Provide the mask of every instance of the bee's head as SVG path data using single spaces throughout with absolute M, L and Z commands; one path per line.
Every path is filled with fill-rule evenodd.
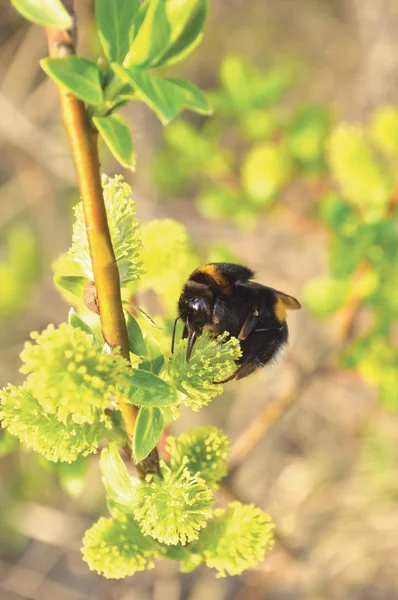
M 188 281 L 183 290 L 178 305 L 179 316 L 184 322 L 188 332 L 187 360 L 189 360 L 195 340 L 202 332 L 205 325 L 211 323 L 214 305 L 214 296 L 209 286 L 192 281 Z

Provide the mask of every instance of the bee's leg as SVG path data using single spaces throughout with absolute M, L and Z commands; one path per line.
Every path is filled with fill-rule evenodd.
M 181 317 L 177 317 L 174 322 L 173 330 L 172 335 L 171 352 L 172 355 L 174 352 L 175 339 L 176 327 L 177 323 L 180 318 Z
M 256 308 L 250 313 L 249 313 L 242 326 L 238 336 L 238 340 L 245 340 L 250 334 L 258 322 L 259 312 Z
M 243 378 L 249 375 L 262 365 L 259 361 L 255 360 L 251 360 L 242 364 L 234 371 L 232 375 L 225 379 L 221 381 L 213 381 L 213 384 L 223 384 L 228 382 L 234 379 L 238 380 Z
M 220 381 L 213 381 L 212 383 L 215 385 L 224 384 L 234 379 L 239 371 L 241 367 L 238 367 L 234 372 L 232 375 L 225 379 Z
M 263 365 L 258 361 L 256 360 L 252 360 L 249 362 L 243 363 L 237 370 L 234 375 L 234 377 L 238 380 L 243 378 L 249 375 L 255 371 L 257 369 Z
M 217 300 L 214 305 L 212 317 L 212 321 L 211 325 L 213 333 L 216 335 L 220 335 L 222 332 L 222 328 L 221 321 L 225 311 L 225 308 L 221 305 L 219 301 Z

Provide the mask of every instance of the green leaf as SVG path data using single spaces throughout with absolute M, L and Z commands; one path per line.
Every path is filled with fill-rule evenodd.
M 77 297 L 81 300 L 83 299 L 83 293 L 85 286 L 91 281 L 87 277 L 81 276 L 73 276 L 75 275 L 66 276 L 54 275 L 54 283 L 61 288 L 73 295 Z
M 129 351 L 136 355 L 141 356 L 146 356 L 147 352 L 146 346 L 141 329 L 138 323 L 131 313 L 127 312 L 126 314 L 126 318 L 128 337 L 128 341 Z
M 130 403 L 138 406 L 157 407 L 167 406 L 171 404 L 175 404 L 178 400 L 176 390 L 165 381 L 152 373 L 141 370 L 136 370 L 132 376 L 124 380 L 128 388 L 124 390 L 128 395 L 126 399 Z
M 243 113 L 253 109 L 264 109 L 279 100 L 284 94 L 289 86 L 291 79 L 291 75 L 288 69 L 278 67 L 265 74 L 258 71 L 250 64 L 246 58 L 233 54 L 229 54 L 223 61 L 220 71 L 220 79 L 227 96 L 227 102 L 225 106 L 221 106 L 221 108 L 232 110 L 236 113 Z M 222 105 L 225 101 L 221 96 Z
M 153 408 L 141 407 L 139 411 L 134 433 L 133 442 L 133 453 L 136 462 L 140 462 L 154 449 L 162 434 L 164 426 L 164 421 L 162 413 L 159 408 Z
M 157 329 L 163 329 L 158 325 L 157 325 L 153 319 L 141 308 L 131 303 L 130 304 L 143 318 L 148 324 Z
M 62 4 L 61 0 L 11 0 L 14 6 L 25 18 L 34 23 L 45 26 L 50 26 L 65 30 L 72 28 L 73 22 L 71 17 Z
M 71 496 L 76 498 L 82 495 L 85 484 L 85 477 L 87 470 L 87 462 L 81 456 L 77 460 L 71 463 L 57 463 L 55 470 L 60 484 L 63 490 Z
M 321 200 L 319 209 L 321 218 L 324 223 L 332 229 L 332 231 L 337 233 L 339 238 L 343 235 L 347 235 L 347 227 L 349 233 L 356 233 L 358 220 L 352 206 L 345 199 L 345 198 L 335 192 L 328 192 Z
M 88 334 L 92 336 L 95 342 L 99 349 L 102 349 L 102 345 L 92 328 L 83 321 L 72 308 L 69 313 L 69 317 L 68 322 L 73 327 L 78 328 L 84 331 Z
M 147 68 L 156 62 L 156 57 L 160 55 L 164 52 L 168 45 L 170 34 L 170 27 L 167 20 L 165 8 L 166 0 L 148 0 L 142 4 L 136 20 L 138 22 L 133 26 L 134 34 L 134 38 L 129 51 L 124 61 L 124 66 L 127 67 L 134 65 L 138 65 Z
M 161 347 L 157 340 L 150 334 L 146 333 L 145 336 L 145 342 L 147 350 L 146 358 L 140 365 L 140 369 L 143 369 L 144 371 L 148 371 L 156 375 L 158 375 L 164 363 L 164 356 L 162 352 Z
M 93 61 L 84 57 L 72 56 L 58 58 L 46 58 L 41 60 L 40 63 L 46 74 L 73 93 L 78 98 L 89 104 L 96 105 L 102 104 L 104 100 L 101 82 L 101 77 L 100 66 Z
M 124 62 L 126 68 L 135 65 L 150 68 L 176 63 L 189 54 L 200 41 L 202 37 L 207 11 L 207 0 L 152 0 L 143 4 L 138 15 L 139 27 L 134 40 Z
M 256 205 L 267 206 L 273 199 L 276 194 L 288 180 L 291 175 L 292 169 L 292 165 L 289 155 L 284 147 L 280 144 L 266 143 L 254 145 L 244 158 L 242 165 L 242 183 L 245 190 Z
M 8 433 L 5 429 L 0 429 L 0 458 L 7 455 L 17 448 L 19 444 L 19 441 L 17 437 Z
M 209 103 L 205 94 L 195 85 L 191 82 L 179 79 L 169 79 L 166 80 L 172 83 L 183 91 L 185 99 L 184 107 L 200 114 L 207 115 L 211 115 L 213 111 Z
M 349 280 L 336 279 L 328 276 L 320 276 L 307 283 L 302 293 L 303 302 L 317 317 L 327 317 L 337 312 L 343 304 L 347 297 L 350 286 Z
M 332 174 L 337 181 L 348 200 L 359 209 L 367 222 L 373 222 L 379 220 L 385 216 L 393 184 L 391 176 L 373 149 L 363 130 L 359 126 L 341 124 L 332 131 L 329 140 L 329 164 Z
M 315 170 L 319 169 L 323 166 L 325 141 L 327 136 L 331 118 L 328 110 L 320 106 L 313 105 L 301 107 L 294 116 L 289 126 L 288 137 L 288 147 L 292 155 L 301 165 L 309 170 Z
M 193 84 L 179 81 L 181 80 L 164 79 L 149 75 L 144 71 L 140 69 L 132 67 L 127 70 L 112 62 L 112 67 L 115 72 L 122 80 L 127 82 L 135 88 L 137 100 L 141 100 L 147 104 L 157 115 L 164 126 L 173 120 L 185 107 L 203 114 L 208 114 L 210 109 L 205 98 Z
M 138 94 L 137 98 L 144 102 L 156 113 L 162 124 L 167 125 L 183 108 L 185 100 L 185 96 L 180 88 L 172 84 L 167 80 L 158 78 L 147 74 L 143 70 L 135 68 L 131 68 L 127 71 L 112 62 L 112 67 L 116 73 L 123 80 L 128 82 L 137 90 Z
M 373 114 L 370 123 L 370 133 L 373 141 L 378 148 L 388 156 L 395 158 L 398 156 L 398 111 L 396 107 L 390 106 L 377 109 Z
M 113 114 L 106 117 L 93 117 L 93 122 L 113 155 L 125 168 L 134 168 L 135 164 L 135 153 L 131 133 L 128 125 L 124 118 L 119 115 Z
M 208 0 L 185 0 L 185 2 L 176 0 L 167 2 L 170 8 L 169 15 L 171 26 L 171 31 L 168 50 L 159 58 L 156 66 L 162 66 L 174 64 L 180 61 L 192 52 L 202 39 L 208 10 Z
M 135 502 L 136 496 L 136 488 L 138 484 L 138 480 L 128 475 L 127 469 L 120 456 L 116 444 L 112 443 L 102 450 L 100 458 L 100 466 L 104 485 L 109 498 L 118 504 L 130 506 Z
M 99 37 L 106 57 L 109 62 L 113 62 L 121 63 L 128 52 L 130 44 L 129 37 L 129 33 L 140 6 L 140 0 L 96 0 L 95 5 L 95 11 Z

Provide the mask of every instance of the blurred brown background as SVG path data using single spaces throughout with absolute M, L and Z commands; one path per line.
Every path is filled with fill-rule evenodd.
M 217 580 L 212 572 L 200 569 L 191 575 L 179 575 L 174 564 L 165 563 L 123 582 L 108 581 L 90 573 L 79 554 L 81 534 L 102 509 L 102 491 L 95 458 L 87 476 L 85 489 L 74 499 L 66 495 L 50 477 L 51 485 L 28 453 L 0 461 L 0 509 L 7 518 L 0 531 L 0 600 L 69 600 L 80 599 L 117 600 L 261 600 L 398 600 L 398 449 L 383 473 L 373 469 L 374 454 L 383 450 L 365 436 L 370 421 L 390 440 L 398 439 L 398 419 L 380 409 L 375 392 L 353 374 L 337 371 L 333 352 L 341 325 L 338 319 L 321 323 L 305 311 L 291 316 L 291 344 L 284 363 L 268 375 L 262 374 L 243 382 L 229 384 L 226 393 L 199 414 L 185 411 L 175 430 L 210 422 L 222 425 L 234 441 L 266 406 L 282 406 L 280 418 L 273 419 L 271 412 L 261 413 L 270 423 L 257 446 L 235 470 L 230 482 L 237 494 L 270 512 L 279 532 L 275 548 L 259 568 L 240 577 Z M 43 31 L 20 18 L 6 0 L 0 0 L 0 256 L 9 230 L 16 224 L 28 227 L 35 237 L 38 273 L 19 311 L 0 321 L 0 386 L 21 381 L 18 356 L 29 332 L 66 319 L 68 309 L 52 286 L 51 262 L 69 247 L 73 205 L 78 199 L 75 176 L 60 116 L 55 87 L 42 73 L 37 61 L 47 53 Z M 178 71 L 205 89 L 215 85 L 219 65 L 226 52 L 241 52 L 262 69 L 296 56 L 301 73 L 294 93 L 301 99 L 331 103 L 340 117 L 360 121 L 373 107 L 398 101 L 398 2 L 391 0 L 212 0 L 210 17 L 203 43 Z M 138 158 L 137 174 L 124 173 L 134 191 L 141 220 L 169 216 L 183 221 L 198 246 L 217 240 L 224 242 L 256 271 L 258 280 L 299 297 L 302 284 L 324 271 L 326 263 L 326 234 L 321 230 L 274 215 L 260 217 L 256 229 L 248 235 L 228 223 L 212 224 L 199 217 L 190 201 L 164 200 L 147 167 L 160 145 L 161 131 L 155 116 L 137 103 L 124 112 L 133 130 Z M 96 54 L 92 32 L 92 1 L 78 1 L 80 52 Z M 103 170 L 108 173 L 121 171 L 104 151 Z M 297 202 L 305 201 L 298 192 Z M 283 411 L 283 400 L 290 410 Z

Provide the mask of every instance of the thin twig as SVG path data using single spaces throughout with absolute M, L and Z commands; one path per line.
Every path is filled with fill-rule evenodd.
M 322 368 L 325 363 L 326 359 L 332 353 L 328 349 L 320 358 L 311 370 L 301 370 L 293 389 L 287 394 L 278 398 L 264 407 L 256 417 L 238 437 L 232 448 L 229 463 L 229 472 L 236 470 L 244 461 L 264 437 L 269 430 L 277 421 L 281 419 L 296 402 L 298 397 L 302 395 L 311 385 L 314 377 Z
M 102 190 L 98 149 L 98 134 L 90 125 L 84 104 L 62 86 L 58 87 L 63 118 L 72 151 L 72 156 L 77 174 L 85 219 L 91 259 L 98 297 L 102 330 L 104 338 L 111 348 L 119 348 L 122 356 L 129 360 L 128 338 L 126 323 L 121 302 L 120 281 L 118 269 L 111 240 Z M 47 27 L 47 36 L 50 57 L 61 57 L 70 55 L 75 53 L 73 33 Z M 138 408 L 119 399 L 119 405 L 123 418 L 128 438 L 131 441 L 138 412 Z

